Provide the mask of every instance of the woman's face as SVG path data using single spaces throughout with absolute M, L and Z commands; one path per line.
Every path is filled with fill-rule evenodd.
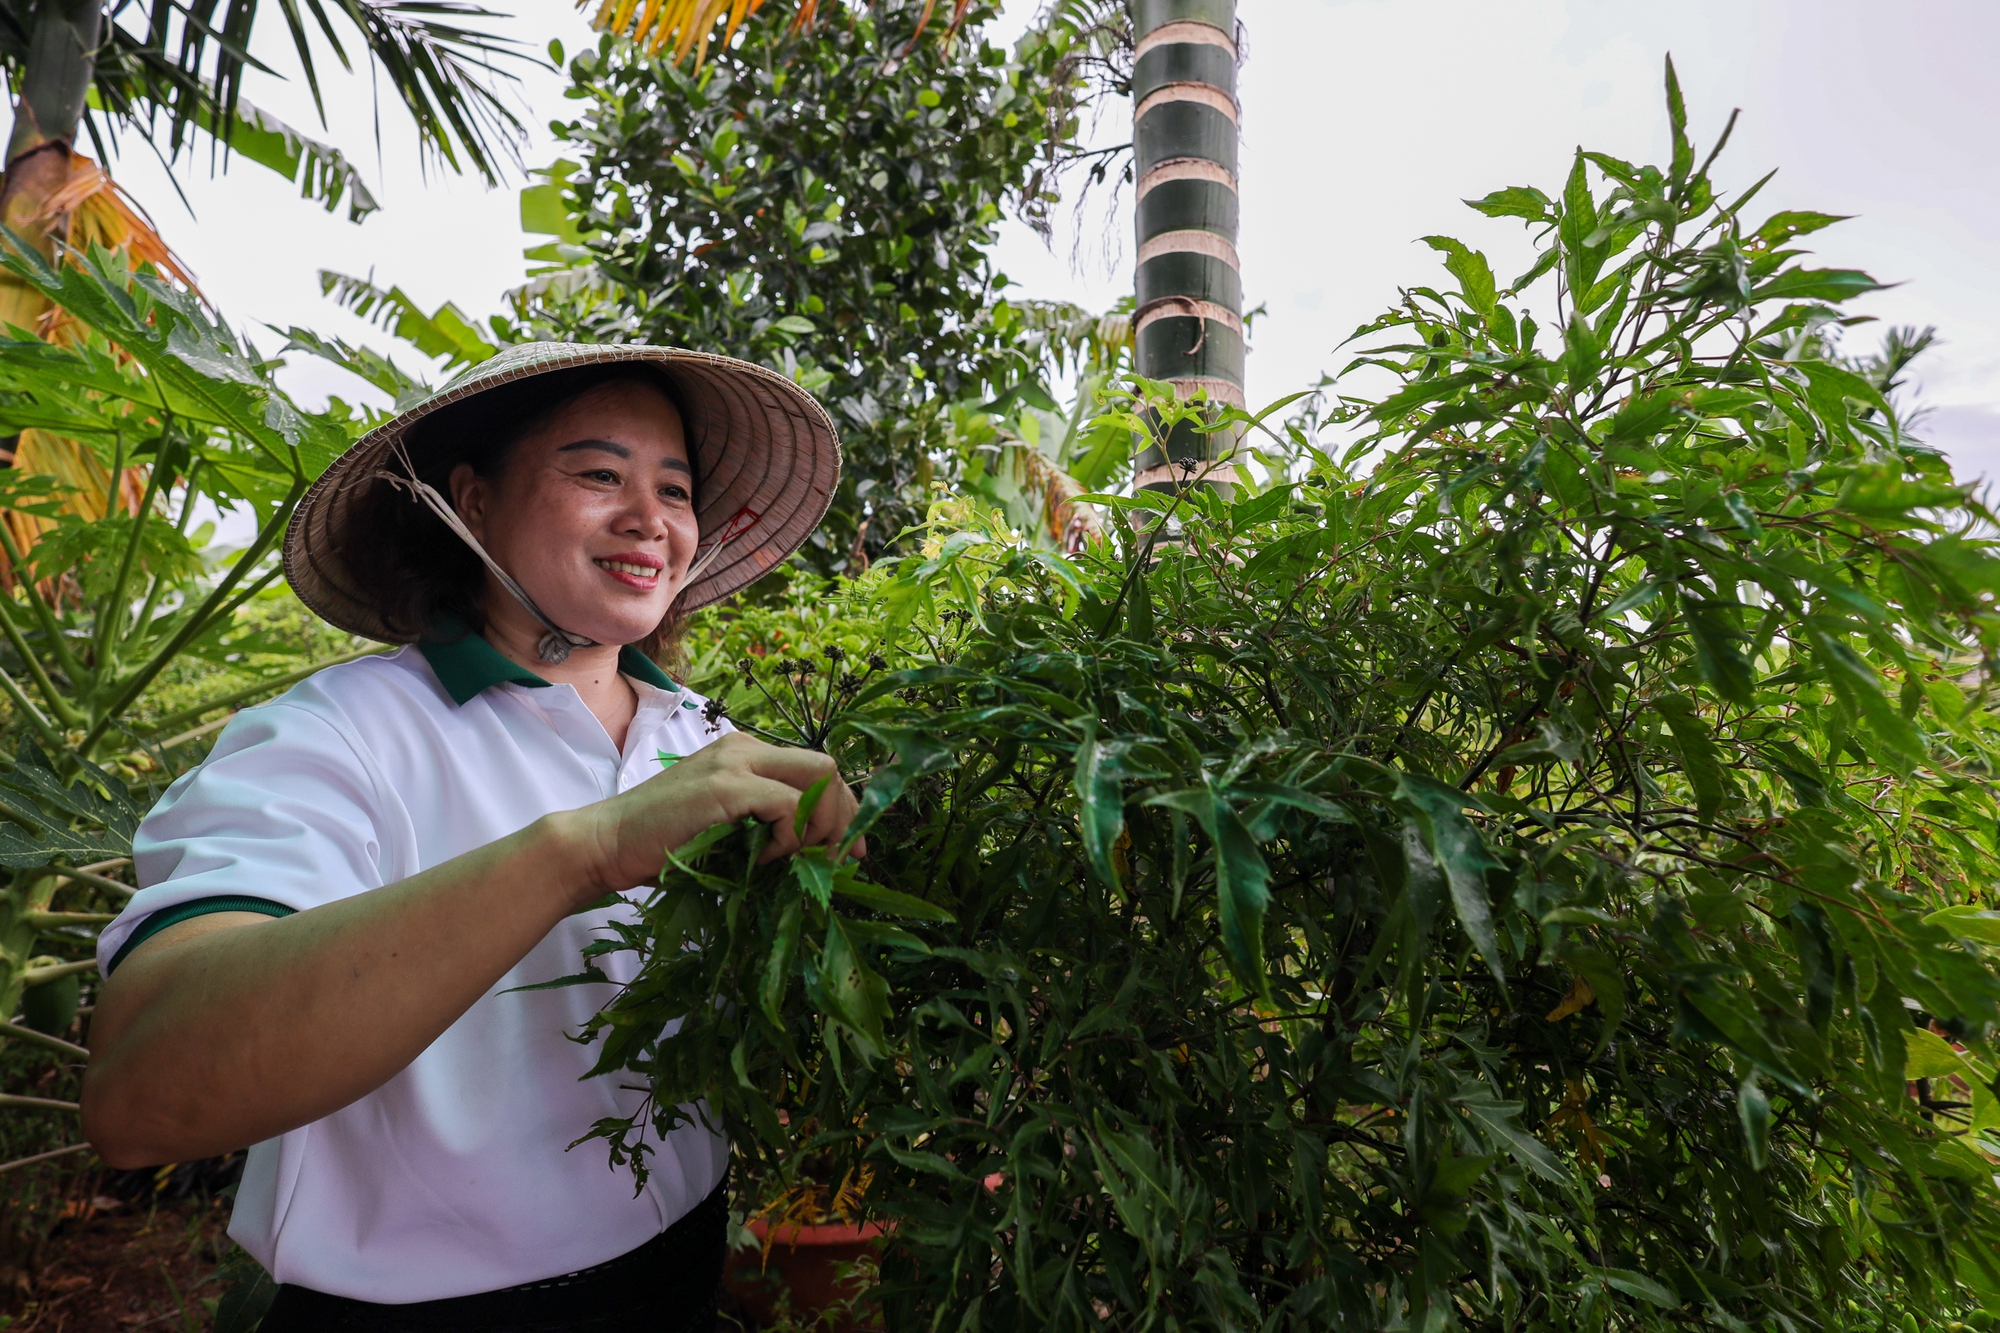
M 461 464 L 449 478 L 453 503 L 465 523 L 493 557 L 558 625 L 601 643 L 622 645 L 642 639 L 659 625 L 685 581 L 699 538 L 693 503 L 693 479 L 678 411 L 660 391 L 641 384 L 610 384 L 575 398 L 521 440 L 494 477 L 479 477 L 469 464 Z M 514 602 L 490 577 L 485 605 L 496 615 Z

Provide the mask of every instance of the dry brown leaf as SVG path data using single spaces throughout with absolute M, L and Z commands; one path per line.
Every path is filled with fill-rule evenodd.
M 1596 1002 L 1595 992 L 1581 975 L 1576 975 L 1565 998 L 1545 1017 L 1551 1023 L 1563 1021 Z

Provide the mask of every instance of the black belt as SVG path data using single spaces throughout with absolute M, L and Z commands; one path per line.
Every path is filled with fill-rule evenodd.
M 331 1295 L 289 1284 L 280 1286 L 259 1333 L 544 1333 L 707 1333 L 714 1328 L 717 1291 L 727 1244 L 727 1182 L 670 1227 L 638 1248 L 602 1264 L 559 1277 L 485 1293 L 407 1304 L 378 1304 Z

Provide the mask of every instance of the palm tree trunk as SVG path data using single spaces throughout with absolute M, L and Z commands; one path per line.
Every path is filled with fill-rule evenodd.
M 66 234 L 68 216 L 50 209 L 50 200 L 70 181 L 74 140 L 85 109 L 103 24 L 102 0 L 39 0 L 34 9 L 29 54 L 15 106 L 15 121 L 6 152 L 4 181 L 0 181 L 0 223 L 29 241 L 46 257 L 53 257 L 56 240 Z M 10 278 L 0 281 L 0 327 L 9 324 L 32 330 L 48 303 L 26 285 Z
M 1241 284 L 1237 252 L 1239 108 L 1235 97 L 1237 60 L 1235 0 L 1130 0 L 1136 46 L 1134 135 L 1137 249 L 1134 351 L 1138 374 L 1171 383 L 1182 399 L 1205 391 L 1209 399 L 1243 406 L 1244 343 Z M 1203 435 L 1182 424 L 1135 460 L 1137 488 L 1173 492 L 1195 479 L 1223 486 L 1233 434 Z

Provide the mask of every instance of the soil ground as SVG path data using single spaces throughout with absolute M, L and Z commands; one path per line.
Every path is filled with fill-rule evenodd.
M 17 1288 L 0 1307 L 0 1328 L 10 1333 L 129 1333 L 143 1329 L 190 1333 L 211 1328 L 213 1303 L 225 1285 L 214 1276 L 231 1245 L 224 1234 L 230 1205 L 225 1198 L 201 1195 L 133 1203 L 106 1193 L 70 1202 L 68 1213 L 37 1249 L 36 1266 L 17 1277 Z
M 110 1171 L 85 1151 L 0 1176 L 0 1233 L 0 1331 L 7 1333 L 211 1333 L 217 1302 L 244 1271 L 218 1272 L 235 1250 L 225 1233 L 242 1155 L 150 1171 Z M 838 1333 L 869 1326 L 844 1310 L 829 1311 L 824 1320 L 782 1309 L 770 1323 L 760 1324 L 739 1306 L 733 1285 L 726 1285 L 715 1333 Z M 747 1268 L 736 1282 L 757 1282 Z

